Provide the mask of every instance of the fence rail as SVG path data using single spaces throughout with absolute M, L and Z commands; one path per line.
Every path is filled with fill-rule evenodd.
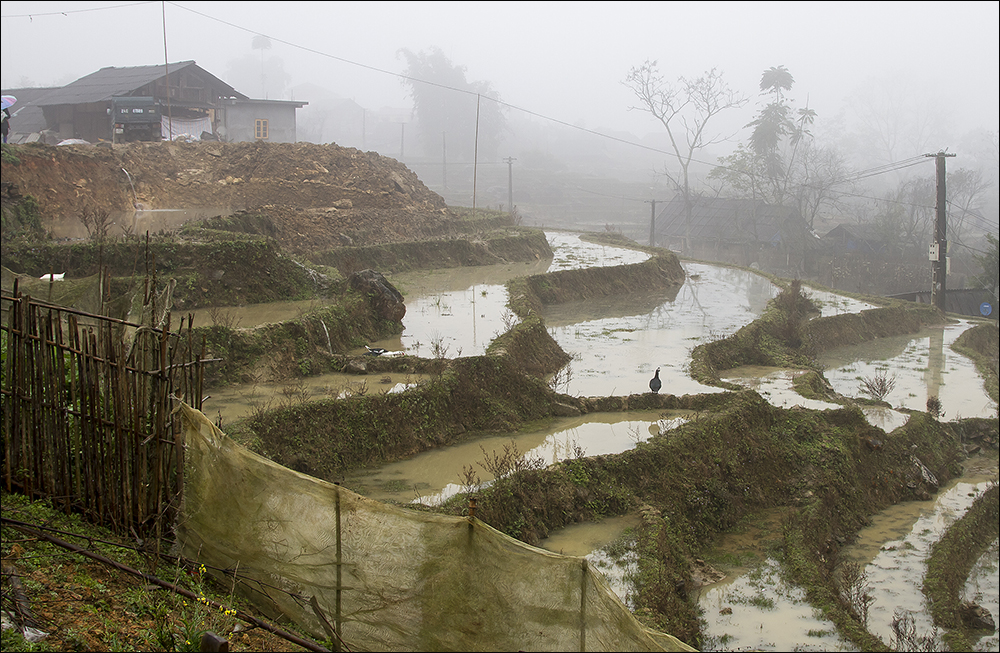
M 38 301 L 20 293 L 15 284 L 13 294 L 0 296 L 4 319 L 0 327 L 0 399 L 2 403 L 2 477 L 6 490 L 47 498 L 66 512 L 76 510 L 121 534 L 158 538 L 170 528 L 182 495 L 183 430 L 173 413 L 173 399 L 183 397 L 190 406 L 201 408 L 204 356 L 194 356 L 190 318 L 185 332 L 183 318 L 179 332 L 170 332 L 170 312 L 164 313 L 161 326 L 134 323 Z

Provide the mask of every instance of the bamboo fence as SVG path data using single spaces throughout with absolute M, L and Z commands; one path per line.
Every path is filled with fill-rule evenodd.
M 7 492 L 18 491 L 35 498 L 47 498 L 62 510 L 82 512 L 88 520 L 105 525 L 123 535 L 161 538 L 171 527 L 182 496 L 184 450 L 180 425 L 173 413 L 173 400 L 180 399 L 200 410 L 202 396 L 203 356 L 194 356 L 190 318 L 185 332 L 183 317 L 178 332 L 170 332 L 170 312 L 163 312 L 159 326 L 145 315 L 155 316 L 157 311 L 143 311 L 145 325 L 41 302 L 19 292 L 16 282 L 12 293 L 0 296 L 0 305 L 6 318 L 0 326 L 2 425 L 2 478 Z M 155 297 L 147 291 L 145 307 L 155 306 Z

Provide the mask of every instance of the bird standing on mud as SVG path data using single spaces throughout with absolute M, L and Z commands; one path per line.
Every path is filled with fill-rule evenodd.
M 650 380 L 649 385 L 650 390 L 654 393 L 658 393 L 662 385 L 659 375 L 660 368 L 658 367 L 655 372 L 654 377 Z

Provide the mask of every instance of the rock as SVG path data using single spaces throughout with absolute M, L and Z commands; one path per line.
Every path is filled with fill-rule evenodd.
M 582 413 L 577 407 L 561 403 L 555 403 L 553 407 L 553 415 L 560 417 L 573 417 L 578 416 Z
M 350 374 L 367 374 L 367 369 L 366 365 L 363 360 L 352 359 L 346 363 L 344 372 Z
M 996 628 L 994 620 L 989 610 L 971 601 L 964 601 L 959 608 L 959 612 L 964 624 L 969 628 L 975 630 L 987 630 L 992 633 Z
M 885 444 L 881 440 L 873 437 L 867 437 L 863 440 L 870 450 L 875 451 L 881 450 Z
M 380 273 L 370 269 L 366 269 L 351 274 L 348 280 L 351 288 L 360 291 L 369 297 L 373 309 L 378 316 L 389 321 L 400 322 L 405 315 L 406 310 L 401 293 Z

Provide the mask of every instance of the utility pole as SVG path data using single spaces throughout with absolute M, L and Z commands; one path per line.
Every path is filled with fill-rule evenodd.
M 513 218 L 513 206 L 512 183 L 512 164 L 517 158 L 509 157 L 504 159 L 508 166 L 508 209 L 509 213 Z
M 657 200 L 654 199 L 646 202 L 651 204 L 651 215 L 649 237 L 649 247 L 655 247 L 655 216 L 656 218 L 655 208 Z
M 446 192 L 448 188 L 447 177 L 446 147 L 446 132 L 442 132 L 442 180 L 443 188 Z
M 934 157 L 936 161 L 936 217 L 935 240 L 929 247 L 929 258 L 932 263 L 932 276 L 931 303 L 943 311 L 946 311 L 946 282 L 948 258 L 947 254 L 946 221 L 946 158 L 956 156 L 956 154 L 949 154 L 942 151 L 935 154 L 925 154 L 926 157 Z
M 401 128 L 400 149 L 400 161 L 402 162 L 404 155 L 404 148 L 405 126 L 405 122 L 400 123 Z

